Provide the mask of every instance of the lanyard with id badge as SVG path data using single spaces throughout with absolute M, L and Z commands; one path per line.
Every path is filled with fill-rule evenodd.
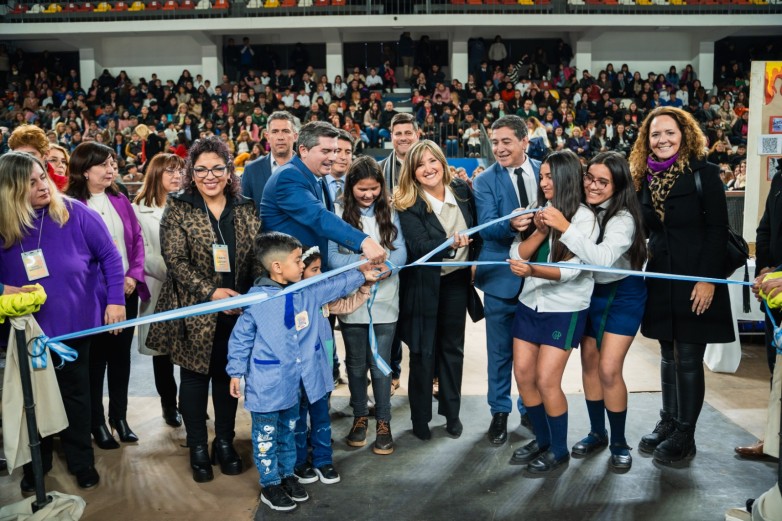
M 28 281 L 32 282 L 49 276 L 49 274 L 42 250 L 40 247 L 42 233 L 43 223 L 46 214 L 41 216 L 41 222 L 39 230 L 39 234 L 38 245 L 36 249 L 31 251 L 25 252 L 21 244 L 20 247 L 22 249 L 21 258 L 27 275 Z
M 219 222 L 219 218 L 217 221 L 217 229 L 223 244 L 217 244 L 216 237 L 214 233 L 214 229 L 211 224 L 211 219 L 209 211 L 205 201 L 204 200 L 205 211 L 206 211 L 212 233 L 213 242 L 212 247 L 213 261 L 215 272 L 220 273 L 231 273 L 231 267 L 228 247 L 222 233 Z

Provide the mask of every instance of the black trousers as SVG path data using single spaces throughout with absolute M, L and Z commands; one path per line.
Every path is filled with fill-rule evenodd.
M 773 343 L 773 325 L 767 314 L 765 316 L 765 338 L 767 361 L 770 372 L 773 379 L 773 375 L 776 359 L 776 348 Z M 772 309 L 771 312 L 778 326 L 782 321 L 782 312 L 778 309 Z
M 177 385 L 174 373 L 174 367 L 169 355 L 153 356 L 153 371 L 156 389 L 161 399 L 161 405 L 164 407 L 177 407 Z
M 705 384 L 703 362 L 706 344 L 694 344 L 678 342 L 661 341 L 661 373 L 663 410 L 671 415 L 679 422 L 690 426 L 694 428 L 703 405 L 705 390 Z
M 116 420 L 126 419 L 128 403 L 128 390 L 130 374 L 131 358 L 130 352 L 135 328 L 126 328 L 117 335 L 103 333 L 92 337 L 89 376 L 90 384 L 92 428 L 98 427 L 105 422 L 103 402 L 104 375 L 107 375 L 109 400 L 109 418 Z M 126 319 L 136 318 L 138 313 L 138 295 L 135 291 L 130 296 L 126 296 Z
M 219 314 L 212 347 L 209 374 L 202 374 L 181 367 L 179 405 L 187 432 L 187 445 L 191 447 L 208 444 L 208 434 L 206 422 L 209 385 L 211 381 L 212 395 L 215 417 L 215 433 L 217 438 L 232 441 L 235 436 L 235 422 L 238 400 L 230 395 L 230 378 L 226 372 L 228 340 L 238 317 Z
M 442 277 L 441 276 L 434 350 L 429 354 L 410 352 L 408 391 L 412 421 L 416 423 L 428 423 L 432 418 L 432 384 L 436 366 L 439 379 L 438 414 L 450 419 L 459 418 L 464 356 L 464 349 L 466 314 L 470 273 L 469 269 L 462 269 Z
M 91 438 L 89 369 L 90 361 L 90 338 L 82 338 L 62 342 L 79 352 L 76 361 L 65 363 L 63 367 L 55 370 L 57 380 L 69 425 L 66 429 L 59 433 L 60 440 L 69 472 L 77 474 L 94 466 L 94 455 Z M 47 473 L 52 467 L 53 451 L 52 436 L 41 439 L 41 447 L 43 470 Z M 56 367 L 61 364 L 61 360 L 57 354 L 52 352 L 50 362 Z M 24 466 L 24 472 L 31 476 L 33 466 L 29 463 Z

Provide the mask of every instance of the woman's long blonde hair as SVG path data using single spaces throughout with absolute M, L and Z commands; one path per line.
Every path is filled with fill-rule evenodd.
M 30 178 L 35 164 L 39 165 L 45 174 L 48 170 L 38 159 L 29 154 L 21 152 L 9 152 L 0 157 L 0 201 L 4 201 L 0 206 L 0 237 L 3 241 L 3 247 L 7 249 L 19 242 L 32 230 L 35 218 L 35 211 L 30 202 Z M 46 175 L 49 186 L 50 200 L 48 211 L 51 218 L 62 227 L 69 219 L 69 212 L 55 185 Z
M 445 157 L 439 146 L 431 140 L 421 140 L 414 144 L 409 150 L 403 162 L 398 185 L 394 192 L 394 205 L 397 210 L 404 211 L 413 206 L 419 196 L 426 203 L 428 213 L 433 211 L 426 198 L 419 182 L 415 177 L 415 171 L 422 163 L 423 154 L 428 151 L 443 165 L 443 184 L 447 187 L 451 184 L 452 176 Z
M 688 112 L 674 107 L 657 107 L 648 114 L 641 124 L 638 135 L 629 158 L 630 168 L 636 190 L 640 190 L 647 170 L 647 159 L 651 153 L 649 142 L 649 131 L 652 121 L 656 118 L 662 116 L 672 117 L 682 134 L 677 165 L 681 168 L 692 158 L 704 159 L 708 153 L 707 139 L 697 122 Z

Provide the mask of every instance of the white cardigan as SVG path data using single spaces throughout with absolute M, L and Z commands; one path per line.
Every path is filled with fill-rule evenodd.
M 160 237 L 160 223 L 164 207 L 148 207 L 142 203 L 132 203 L 133 208 L 141 228 L 144 240 L 145 256 L 144 271 L 146 284 L 151 294 L 149 301 L 140 303 L 138 317 L 151 315 L 154 310 L 167 274 L 167 269 L 161 252 Z M 149 331 L 149 325 L 141 325 L 137 326 L 139 353 L 155 356 L 161 353 L 146 347 L 146 338 Z

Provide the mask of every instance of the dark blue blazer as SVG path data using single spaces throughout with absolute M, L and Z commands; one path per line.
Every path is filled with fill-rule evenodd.
M 472 185 L 478 217 L 478 224 L 482 224 L 511 213 L 520 206 L 513 184 L 504 167 L 495 163 L 477 177 Z M 513 298 L 518 295 L 523 279 L 514 275 L 507 266 L 478 266 L 475 279 L 475 285 L 486 293 L 499 298 Z M 484 229 L 480 232 L 483 242 L 478 261 L 506 261 L 509 257 L 509 249 L 516 235 L 508 219 Z M 529 157 L 537 182 L 539 182 L 540 162 Z
M 323 202 L 321 185 L 318 179 L 306 166 L 297 155 L 292 160 L 279 168 L 267 183 L 263 194 L 261 206 L 261 221 L 262 231 L 279 231 L 296 237 L 305 246 L 319 245 L 322 256 L 323 271 L 327 270 L 328 241 L 333 241 L 355 252 L 360 252 L 362 242 L 369 236 L 348 224 L 335 214 L 329 211 Z
M 272 154 L 270 152 L 265 156 L 257 159 L 251 162 L 246 165 L 241 179 L 242 191 L 243 195 L 248 198 L 253 199 L 258 209 L 258 213 L 260 216 L 261 203 L 264 189 L 272 174 Z

